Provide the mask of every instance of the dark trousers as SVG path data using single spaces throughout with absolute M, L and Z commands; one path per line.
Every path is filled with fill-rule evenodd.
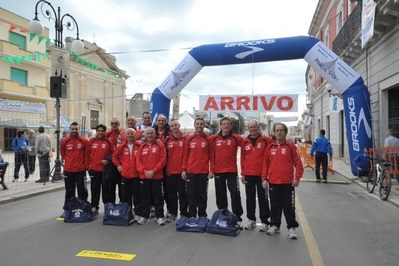
M 163 179 L 140 179 L 140 195 L 142 206 L 142 217 L 148 219 L 150 215 L 150 211 L 151 199 L 152 198 L 154 205 L 155 210 L 155 214 L 157 218 L 164 218 L 164 210 L 163 205 L 164 207 L 163 188 Z
M 262 223 L 269 224 L 270 211 L 269 206 L 268 193 L 262 186 L 262 180 L 260 176 L 245 176 L 246 203 L 247 214 L 247 218 L 251 220 L 256 221 L 256 217 L 255 213 L 256 207 L 256 192 L 258 195 L 258 201 L 260 218 Z
M 27 153 L 25 152 L 21 152 L 23 153 L 15 153 L 14 160 L 15 164 L 14 171 L 14 178 L 17 179 L 19 178 L 19 173 L 21 165 L 25 166 L 24 167 L 25 173 L 25 179 L 28 179 L 29 177 L 29 163 L 28 165 L 29 158 Z
M 87 191 L 85 187 L 85 183 L 86 171 L 74 172 L 70 172 L 64 171 L 65 193 L 65 206 L 70 201 L 72 197 L 75 197 L 75 185 L 77 189 L 78 198 L 82 199 L 87 201 L 87 197 L 88 197 Z
M 50 170 L 49 153 L 45 153 L 40 156 L 42 157 L 38 157 L 39 159 L 40 181 L 49 181 Z
M 110 202 L 114 203 L 115 205 L 116 199 L 116 187 L 118 184 L 118 189 L 120 192 L 121 188 L 121 178 L 120 174 L 116 174 L 114 177 L 114 180 L 107 180 L 104 178 L 102 178 L 102 196 L 103 202 L 104 204 Z M 119 192 L 119 198 L 121 202 L 121 195 Z
M 316 161 L 315 174 L 317 179 L 320 179 L 320 164 L 322 167 L 323 180 L 327 180 L 327 174 L 328 162 L 328 158 L 327 153 L 320 152 L 316 152 L 316 158 L 315 156 Z
M 99 207 L 99 204 L 101 192 L 102 181 L 103 175 L 103 171 L 101 171 L 89 170 L 89 174 L 91 182 L 90 184 L 91 196 L 91 206 L 96 208 L 98 211 Z
M 216 198 L 216 202 L 218 209 L 228 209 L 227 189 L 228 188 L 230 195 L 232 208 L 232 212 L 238 216 L 239 220 L 241 220 L 241 216 L 243 213 L 243 208 L 242 208 L 238 177 L 236 173 L 232 173 L 216 174 L 215 172 L 215 184 Z M 227 188 L 226 187 L 227 182 Z
M 36 156 L 37 155 L 29 155 L 29 170 L 30 174 L 33 174 L 35 172 Z
M 190 217 L 196 217 L 198 210 L 198 217 L 207 217 L 207 213 L 206 211 L 207 207 L 208 189 L 208 174 L 191 174 L 187 173 L 186 182 L 187 187 L 188 203 L 189 208 L 188 215 Z
M 359 176 L 357 177 L 366 176 L 366 178 L 371 170 L 369 169 L 364 169 L 360 170 L 358 169 L 357 175 Z
M 177 216 L 178 203 L 180 207 L 180 216 L 187 216 L 188 202 L 187 198 L 186 183 L 184 179 L 182 179 L 181 174 L 175 174 L 171 175 L 165 175 L 165 192 L 165 196 L 169 199 L 167 200 L 168 208 L 170 213 Z
M 121 201 L 124 202 L 128 203 L 129 207 L 130 205 L 134 211 L 135 215 L 142 216 L 142 210 L 140 194 L 140 179 L 139 177 L 131 178 L 126 178 L 122 176 L 121 179 Z
M 280 227 L 281 223 L 281 217 L 283 211 L 287 224 L 287 229 L 292 227 L 297 228 L 299 225 L 295 218 L 295 191 L 294 187 L 290 184 L 269 184 L 269 191 L 271 210 L 271 220 L 270 224 L 275 226 Z

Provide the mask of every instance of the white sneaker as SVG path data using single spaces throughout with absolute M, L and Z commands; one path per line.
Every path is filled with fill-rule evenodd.
M 245 229 L 248 230 L 252 229 L 252 228 L 256 227 L 256 222 L 252 220 L 249 220 L 247 224 L 245 225 Z
M 146 223 L 147 221 L 147 219 L 143 217 L 142 217 L 138 220 L 138 224 L 142 225 Z
M 296 230 L 294 227 L 290 227 L 292 228 L 288 229 L 288 235 L 290 239 L 297 239 L 298 237 L 296 231 Z
M 92 213 L 93 211 L 94 215 L 98 215 L 99 212 L 98 211 L 96 207 L 92 207 Z
M 238 226 L 240 230 L 243 230 L 242 223 L 242 221 L 238 221 L 237 224 L 237 228 Z
M 268 230 L 268 225 L 266 223 L 262 223 L 260 228 L 259 231 L 263 232 L 267 232 Z
M 157 220 L 157 224 L 160 225 L 158 226 L 165 225 L 165 219 L 163 218 L 159 218 Z
M 173 214 L 170 214 L 168 217 L 168 221 L 171 222 L 173 222 L 177 220 L 177 216 Z
M 134 215 L 134 221 L 137 222 L 142 218 L 142 217 L 138 215 Z
M 280 233 L 280 230 L 277 226 L 273 225 L 267 230 L 267 234 L 270 235 L 274 235 Z

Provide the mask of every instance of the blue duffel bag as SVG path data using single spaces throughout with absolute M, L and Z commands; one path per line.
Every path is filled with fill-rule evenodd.
M 240 228 L 237 224 L 238 220 L 238 216 L 228 210 L 224 209 L 222 209 L 220 210 L 215 211 L 210 221 L 207 226 L 206 230 L 208 233 L 224 235 L 229 236 L 235 236 L 239 234 L 240 232 Z
M 177 231 L 186 232 L 198 232 L 202 233 L 205 232 L 206 227 L 209 221 L 209 219 L 205 217 L 193 218 L 189 218 L 185 216 L 181 216 L 181 218 L 180 219 L 176 221 L 176 229 Z
M 132 214 L 132 210 L 128 203 L 124 202 L 118 204 L 114 204 L 110 202 L 105 204 L 104 205 L 104 209 L 103 224 L 106 225 L 127 226 L 128 226 L 134 222 L 134 218 Z
M 69 203 L 64 206 L 64 210 L 66 210 L 66 213 L 64 218 L 64 222 L 69 223 L 85 222 L 89 222 L 93 220 L 94 218 L 94 214 L 90 203 L 86 201 L 76 197 L 73 197 L 69 202 Z

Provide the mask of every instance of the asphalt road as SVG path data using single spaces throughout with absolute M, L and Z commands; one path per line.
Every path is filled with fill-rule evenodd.
M 158 226 L 154 218 L 145 225 L 134 224 L 129 227 L 103 226 L 101 212 L 91 223 L 69 224 L 57 219 L 63 203 L 64 191 L 45 194 L 0 206 L 1 225 L 0 230 L 1 253 L 0 266 L 35 265 L 80 265 L 84 266 L 95 265 L 253 265 L 396 265 L 399 258 L 397 250 L 399 232 L 396 228 L 399 216 L 397 207 L 382 201 L 377 197 L 367 193 L 363 188 L 353 184 L 347 185 L 330 183 L 326 184 L 303 181 L 297 189 L 297 211 L 299 224 L 297 241 L 288 238 L 284 217 L 280 235 L 270 236 L 260 232 L 256 228 L 250 231 L 244 230 L 236 237 L 219 236 L 206 233 L 184 233 L 175 231 L 175 223 L 169 223 L 164 226 Z M 131 261 L 79 257 L 75 255 L 84 250 L 90 250 L 106 252 L 114 252 L 136 255 Z M 216 211 L 213 182 L 211 180 L 209 188 L 208 215 Z M 304 178 L 313 178 L 313 173 L 309 170 L 305 170 Z M 345 180 L 336 175 L 328 179 Z M 245 209 L 245 192 L 243 191 L 243 206 Z

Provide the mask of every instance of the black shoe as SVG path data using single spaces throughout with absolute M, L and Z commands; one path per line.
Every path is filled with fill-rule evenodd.
M 35 181 L 35 183 L 42 183 L 46 182 L 42 180 L 39 180 Z
M 320 182 L 322 180 L 320 178 L 316 178 L 316 182 Z

